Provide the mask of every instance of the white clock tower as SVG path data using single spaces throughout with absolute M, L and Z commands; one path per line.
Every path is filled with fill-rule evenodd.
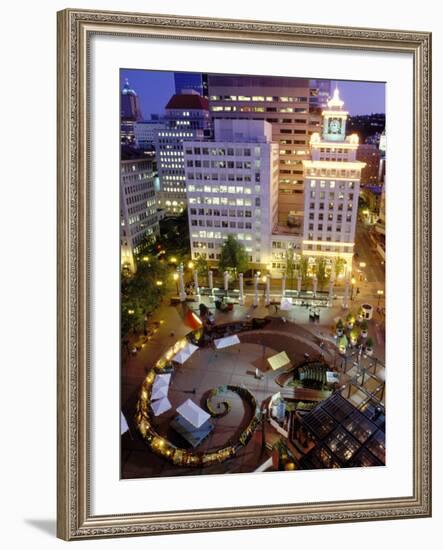
M 344 102 L 340 98 L 337 87 L 327 105 L 327 109 L 323 111 L 323 134 L 313 133 L 310 142 L 311 160 L 303 161 L 304 173 L 304 210 L 303 253 L 313 259 L 319 256 L 326 257 L 331 267 L 336 257 L 341 257 L 346 263 L 346 271 L 351 271 L 354 248 L 361 174 L 365 163 L 355 160 L 359 141 L 358 135 L 354 134 L 346 137 L 346 124 L 348 112 L 343 109 Z
M 326 141 L 337 142 L 344 141 L 345 137 L 346 121 L 349 113 L 343 110 L 344 102 L 340 99 L 338 87 L 335 90 L 333 96 L 327 103 L 328 108 L 322 112 L 323 120 L 323 139 Z

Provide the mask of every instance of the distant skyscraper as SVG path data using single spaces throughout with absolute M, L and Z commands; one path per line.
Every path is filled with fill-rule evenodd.
M 142 115 L 141 111 L 139 98 L 135 90 L 131 88 L 131 87 L 127 78 L 121 92 L 121 118 L 127 120 L 138 121 L 142 119 Z
M 158 195 L 158 206 L 166 211 L 166 213 L 172 215 L 181 213 L 186 205 L 186 193 L 183 142 L 198 139 L 208 138 L 211 134 L 211 121 L 209 115 L 209 107 L 207 99 L 195 93 L 175 94 L 166 105 L 165 112 L 165 128 L 157 131 L 155 143 L 157 164 L 160 188 Z
M 200 95 L 207 98 L 208 96 L 208 78 L 206 74 L 198 73 L 194 73 L 178 72 L 174 74 L 175 90 L 176 94 L 182 94 L 190 91 L 194 91 Z
M 120 106 L 121 114 L 121 143 L 130 143 L 134 142 L 134 123 L 142 119 L 142 115 L 140 105 L 140 101 L 138 95 L 131 87 L 127 78 L 121 92 Z
M 286 77 L 222 75 L 208 75 L 208 83 L 211 114 L 213 118 L 265 120 L 272 124 L 272 140 L 279 144 L 279 222 L 284 225 L 290 220 L 297 220 L 303 217 L 304 198 L 303 171 L 302 160 L 309 158 L 309 136 L 320 127 L 321 115 L 310 108 L 310 80 Z
M 157 120 L 140 121 L 134 123 L 134 132 L 135 144 L 138 148 L 146 150 L 154 147 L 155 142 L 158 131 L 165 129 L 165 123 L 161 120 L 157 119 Z

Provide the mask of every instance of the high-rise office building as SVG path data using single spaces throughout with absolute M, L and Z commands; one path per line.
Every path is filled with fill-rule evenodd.
M 272 140 L 279 144 L 279 198 L 278 202 L 279 222 L 284 225 L 288 222 L 292 225 L 298 225 L 303 218 L 304 198 L 303 168 L 302 161 L 309 157 L 309 142 L 311 134 L 319 129 L 321 118 L 317 110 L 310 107 L 310 97 L 311 89 L 309 79 L 302 79 L 286 77 L 215 75 L 208 75 L 208 85 L 211 115 L 216 119 L 240 119 L 265 120 L 272 124 Z
M 271 125 L 264 121 L 238 120 L 216 120 L 214 124 L 214 139 L 210 141 L 193 140 L 184 144 L 184 152 L 191 247 L 192 258 L 202 257 L 213 263 L 220 259 L 221 247 L 229 234 L 233 234 L 245 247 L 252 267 L 259 267 L 270 262 L 272 230 L 277 221 L 278 179 L 278 145 L 272 142 L 272 132 Z
M 144 157 L 137 157 L 123 158 L 120 167 L 120 223 L 121 261 L 121 267 L 132 271 L 136 269 L 135 255 L 138 251 L 138 247 L 146 238 L 151 236 L 155 237 L 159 232 L 154 184 L 153 164 L 151 160 Z
M 311 257 L 324 256 L 332 262 L 334 258 L 341 257 L 346 261 L 347 269 L 351 271 L 354 247 L 361 173 L 365 163 L 356 160 L 359 139 L 356 134 L 346 136 L 346 123 L 348 114 L 343 108 L 344 102 L 340 99 L 338 89 L 335 89 L 333 96 L 328 102 L 327 109 L 323 111 L 323 127 L 322 134 L 316 133 L 312 135 L 310 144 L 311 160 L 303 161 L 304 170 L 305 200 L 304 212 L 303 253 Z
M 134 138 L 136 147 L 143 149 L 152 149 L 155 145 L 156 137 L 158 132 L 162 130 L 166 127 L 165 123 L 161 120 L 153 120 L 141 121 L 135 122 L 134 127 Z
M 167 215 L 176 215 L 182 212 L 186 206 L 186 192 L 184 162 L 183 143 L 190 140 L 207 138 L 211 137 L 211 121 L 209 115 L 209 107 L 207 99 L 195 93 L 175 94 L 166 105 L 165 112 L 165 128 L 156 132 L 155 146 L 159 181 L 158 207 L 164 210 Z

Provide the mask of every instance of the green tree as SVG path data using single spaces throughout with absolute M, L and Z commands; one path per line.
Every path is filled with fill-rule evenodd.
M 325 258 L 323 257 L 318 257 L 316 263 L 316 275 L 317 279 L 320 289 L 324 289 L 323 288 L 325 284 L 329 279 L 329 275 L 327 273 L 326 269 L 327 263 Z
M 335 269 L 335 275 L 337 279 L 341 274 L 343 274 L 344 273 L 346 262 L 343 258 L 339 257 L 338 256 L 335 260 L 334 271 Z
M 221 271 L 231 271 L 236 277 L 238 273 L 244 273 L 248 269 L 249 263 L 249 258 L 244 246 L 230 233 L 222 246 L 219 264 Z
M 299 275 L 301 276 L 302 280 L 302 284 L 305 285 L 308 279 L 308 275 L 309 261 L 307 256 L 303 256 L 300 258 L 299 265 Z
M 167 280 L 167 265 L 159 260 L 154 256 L 147 259 L 138 258 L 138 268 L 136 273 L 126 276 L 122 276 L 121 285 L 121 334 L 123 338 L 131 332 L 137 333 L 143 330 L 146 317 L 152 313 L 159 304 L 164 294 Z
M 194 262 L 194 267 L 197 272 L 198 276 L 203 278 L 208 279 L 208 275 L 209 265 L 207 260 L 201 256 L 199 256 Z
M 156 235 L 147 235 L 143 240 L 138 246 L 138 253 L 136 256 L 137 266 L 141 259 L 154 253 L 155 249 L 154 247 L 156 242 Z
M 286 277 L 290 280 L 290 288 L 292 291 L 293 287 L 293 281 L 295 274 L 297 266 L 297 263 L 295 257 L 295 253 L 293 248 L 289 248 L 286 252 L 286 266 L 285 273 Z

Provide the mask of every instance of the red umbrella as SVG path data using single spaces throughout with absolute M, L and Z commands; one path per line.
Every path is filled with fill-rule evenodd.
M 186 315 L 184 320 L 185 324 L 189 326 L 194 330 L 201 328 L 203 324 L 201 320 L 197 315 L 196 313 L 191 310 L 189 310 Z

